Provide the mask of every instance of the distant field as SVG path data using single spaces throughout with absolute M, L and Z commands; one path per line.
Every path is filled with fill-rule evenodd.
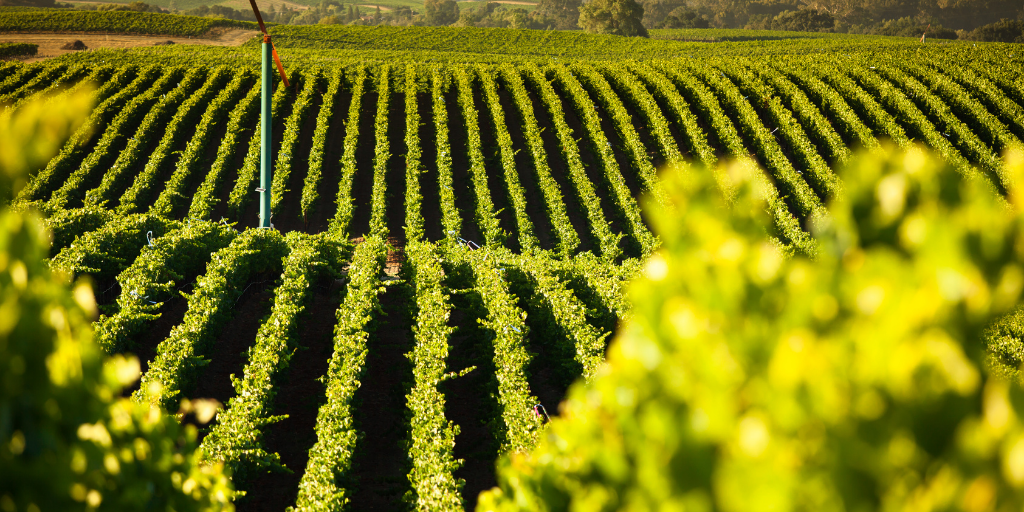
M 98 11 L 52 10 L 17 11 L 0 9 L 0 32 L 106 32 L 136 34 L 198 36 L 215 27 L 257 28 L 256 23 L 213 18 L 127 11 Z
M 755 53 L 800 53 L 820 51 L 824 48 L 845 51 L 871 51 L 888 49 L 895 44 L 902 44 L 901 40 L 876 36 L 831 35 L 827 37 L 796 37 L 802 33 L 782 32 L 758 32 L 750 42 L 719 42 L 713 50 L 703 43 L 590 34 L 579 31 L 563 31 L 438 27 L 344 26 L 307 26 L 279 25 L 270 29 L 279 48 L 318 50 L 361 50 L 384 55 L 380 52 L 450 52 L 475 55 L 469 59 L 495 59 L 502 55 L 524 58 L 580 58 L 584 59 L 673 58 L 706 53 L 735 52 L 741 55 Z M 723 31 L 710 30 L 704 41 L 721 40 Z M 785 44 L 768 44 L 777 41 Z
M 498 3 L 509 9 L 520 8 L 530 11 L 534 10 L 538 6 L 539 2 L 533 2 L 518 0 L 497 0 L 497 2 L 475 1 L 459 1 L 458 4 L 461 10 L 470 9 L 476 9 L 488 3 Z
M 791 39 L 811 39 L 845 37 L 850 37 L 846 34 L 840 34 L 817 32 L 801 32 L 758 30 L 732 29 L 654 29 L 649 31 L 651 38 L 684 41 L 717 42 L 760 41 Z

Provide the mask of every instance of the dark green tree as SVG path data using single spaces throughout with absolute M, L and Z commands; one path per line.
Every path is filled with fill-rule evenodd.
M 424 4 L 425 12 L 425 18 L 428 25 L 437 26 L 451 25 L 459 20 L 459 8 L 457 4 L 454 0 L 425 0 Z
M 685 6 L 674 8 L 657 26 L 657 28 L 709 28 L 709 20 L 698 13 Z
M 799 31 L 825 31 L 834 28 L 835 24 L 835 19 L 829 12 L 810 9 L 801 9 L 796 11 L 786 11 L 780 14 L 773 19 L 771 26 L 772 30 Z
M 967 39 L 978 41 L 986 41 L 1009 42 L 1024 43 L 1024 20 L 1005 20 L 977 28 L 968 35 Z
M 648 33 L 642 24 L 644 9 L 633 0 L 594 0 L 580 7 L 578 25 L 587 32 L 592 33 L 647 37 Z
M 578 21 L 580 14 L 580 8 L 583 3 L 579 0 L 541 0 L 534 12 L 543 17 L 554 20 L 554 25 L 552 28 L 560 30 L 575 30 L 579 28 Z

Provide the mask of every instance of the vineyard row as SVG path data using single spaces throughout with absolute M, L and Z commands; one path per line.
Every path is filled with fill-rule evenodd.
M 800 250 L 814 251 L 804 227 L 842 187 L 835 171 L 857 146 L 878 147 L 885 139 L 903 147 L 916 142 L 930 145 L 963 173 L 986 175 L 999 190 L 1007 185 L 999 154 L 1024 138 L 1024 99 L 1008 77 L 978 62 L 931 59 L 916 63 L 881 58 L 788 57 L 768 65 L 743 59 L 713 60 L 700 67 L 677 62 L 469 65 L 377 65 L 294 71 L 295 88 L 277 87 L 274 96 L 275 169 L 272 220 L 279 229 L 430 240 L 461 238 L 522 253 L 541 248 L 569 255 L 590 250 L 608 260 L 646 255 L 658 245 L 639 213 L 642 195 L 664 204 L 656 169 L 666 164 L 683 173 L 729 156 L 761 165 L 779 238 Z M 4 64 L 0 66 L 0 100 L 17 105 L 33 95 L 82 87 L 86 80 L 97 82 L 95 111 L 64 148 L 19 195 L 19 202 L 33 202 L 49 213 L 85 207 L 106 209 L 121 214 L 148 212 L 169 219 L 226 219 L 254 225 L 259 144 L 255 76 L 245 70 L 201 69 Z M 410 185 L 424 190 L 422 202 L 407 203 L 405 191 Z M 409 208 L 418 208 L 421 224 L 409 223 Z

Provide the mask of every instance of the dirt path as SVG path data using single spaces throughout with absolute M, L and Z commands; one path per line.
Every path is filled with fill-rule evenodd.
M 172 42 L 176 44 L 208 45 L 217 46 L 239 46 L 259 32 L 251 30 L 238 28 L 212 29 L 209 34 L 203 37 L 112 34 L 81 32 L 50 32 L 16 33 L 8 32 L 0 33 L 0 42 L 20 42 L 38 44 L 37 55 L 24 59 L 24 62 L 38 62 L 74 51 L 60 49 L 64 44 L 77 40 L 82 41 L 88 49 L 110 48 L 119 49 L 143 46 L 152 46 L 158 43 Z
M 411 286 L 405 282 L 387 288 L 380 298 L 381 314 L 367 343 L 368 350 L 364 377 L 360 388 L 356 391 L 353 417 L 361 435 L 356 447 L 353 463 L 357 482 L 348 509 L 356 511 L 390 511 L 403 510 L 402 497 L 411 490 L 407 476 L 410 469 L 407 448 L 409 432 L 408 411 L 405 398 L 410 388 L 412 372 L 411 361 L 404 356 L 413 348 L 412 320 L 409 310 L 409 302 L 413 300 Z M 401 255 L 389 249 L 386 273 L 399 272 Z

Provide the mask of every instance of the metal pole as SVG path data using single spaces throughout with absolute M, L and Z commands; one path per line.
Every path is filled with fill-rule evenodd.
M 271 121 L 272 109 L 272 76 L 271 44 L 269 35 L 264 35 L 262 46 L 261 125 L 260 181 L 260 186 L 257 190 L 260 194 L 260 207 L 259 228 L 271 228 L 271 213 L 272 153 L 272 125 Z

